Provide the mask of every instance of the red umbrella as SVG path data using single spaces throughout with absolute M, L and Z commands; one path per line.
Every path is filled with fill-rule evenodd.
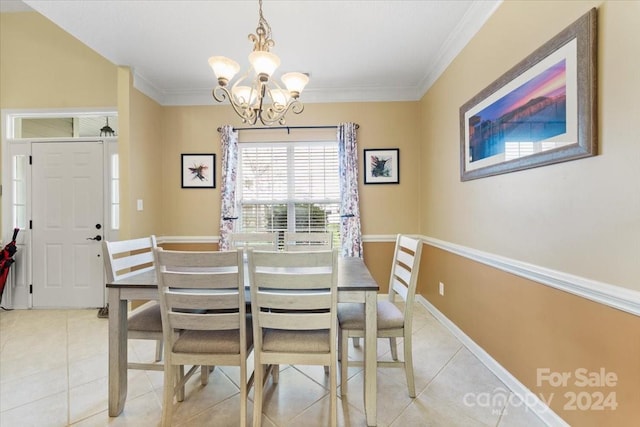
M 16 239 L 20 228 L 15 228 L 13 234 L 12 240 L 0 251 L 0 301 L 2 300 L 2 296 L 6 283 L 10 267 L 15 261 L 12 256 L 17 252 Z

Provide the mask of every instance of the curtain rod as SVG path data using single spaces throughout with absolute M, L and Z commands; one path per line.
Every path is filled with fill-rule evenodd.
M 255 127 L 233 128 L 233 131 L 250 130 L 279 130 L 286 129 L 289 135 L 291 129 L 328 129 L 332 128 L 336 129 L 339 127 L 336 125 L 325 125 L 323 126 L 289 126 L 267 127 Z M 220 127 L 216 129 L 219 133 L 223 129 Z M 354 128 L 359 129 L 359 125 L 357 123 Z

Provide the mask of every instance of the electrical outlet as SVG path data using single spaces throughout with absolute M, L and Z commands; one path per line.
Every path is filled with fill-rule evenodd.
M 444 284 L 443 282 L 439 282 L 439 294 L 442 296 L 444 296 Z

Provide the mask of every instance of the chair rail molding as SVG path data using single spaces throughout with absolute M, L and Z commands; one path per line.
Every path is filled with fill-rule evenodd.
M 419 234 L 407 234 L 419 237 L 426 244 L 469 259 L 556 289 L 562 290 L 570 293 L 623 311 L 640 317 L 640 292 L 606 283 L 597 281 L 528 263 L 486 252 Z M 219 243 L 219 236 L 158 236 L 158 243 Z M 382 235 L 363 235 L 363 242 L 372 243 L 395 242 L 396 234 L 384 234 Z
M 422 240 L 426 244 L 516 275 L 590 300 L 595 302 L 609 306 L 640 317 L 640 292 L 625 288 L 550 269 L 471 248 L 422 235 Z

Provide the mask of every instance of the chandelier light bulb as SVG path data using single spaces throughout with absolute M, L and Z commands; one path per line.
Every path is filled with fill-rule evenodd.
M 280 64 L 280 60 L 276 54 L 264 51 L 254 51 L 249 56 L 249 62 L 262 82 L 266 82 L 277 68 Z
M 211 56 L 208 61 L 215 74 L 218 79 L 219 86 L 226 86 L 231 79 L 237 74 L 240 69 L 240 65 L 235 61 L 231 59 L 221 56 Z
M 291 96 L 287 90 L 279 89 L 273 89 L 269 92 L 271 93 L 271 97 L 274 103 L 279 105 L 283 107 L 286 106 L 289 101 L 291 97 Z
M 282 75 L 281 79 L 290 93 L 293 98 L 298 98 L 300 94 L 303 90 L 310 78 L 305 74 L 297 72 L 290 72 Z
M 256 91 L 253 91 L 251 87 L 247 86 L 236 86 L 232 88 L 232 93 L 236 101 L 240 105 L 250 105 L 254 104 L 256 99 L 257 95 Z

